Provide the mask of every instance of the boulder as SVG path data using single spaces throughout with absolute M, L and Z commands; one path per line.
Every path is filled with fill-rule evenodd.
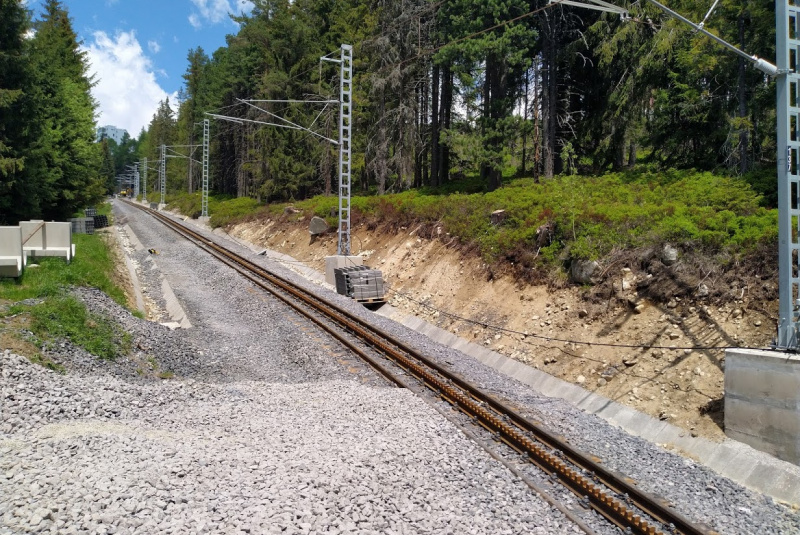
M 701 283 L 698 288 L 696 295 L 698 298 L 707 297 L 709 296 L 710 292 L 709 288 L 703 283 Z
M 670 266 L 677 262 L 678 256 L 678 250 L 674 247 L 669 244 L 665 244 L 662 250 L 661 255 L 661 260 L 664 265 Z
M 309 231 L 311 235 L 317 235 L 322 234 L 328 230 L 328 226 L 327 222 L 322 217 L 314 216 L 311 220 L 309 226 Z
M 597 271 L 600 265 L 595 261 L 578 260 L 580 261 L 573 261 L 570 270 L 570 276 L 575 283 L 582 284 L 588 284 L 592 283 L 592 277 Z

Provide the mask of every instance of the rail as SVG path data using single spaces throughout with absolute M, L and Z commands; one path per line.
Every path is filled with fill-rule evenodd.
M 595 510 L 624 531 L 645 535 L 676 533 L 688 535 L 712 535 L 716 532 L 704 529 L 674 510 L 665 502 L 641 490 L 627 478 L 615 473 L 536 423 L 529 420 L 510 407 L 444 368 L 420 352 L 334 303 L 301 288 L 281 277 L 221 246 L 163 214 L 133 203 L 127 203 L 149 213 L 170 228 L 225 262 L 255 284 L 271 293 L 319 326 L 357 354 L 390 381 L 404 387 L 407 381 L 351 340 L 353 335 L 422 383 L 438 396 L 463 412 L 498 439 L 528 458 L 531 462 L 549 474 L 557 477 L 562 484 Z M 332 321 L 340 327 L 335 328 L 327 322 Z M 317 314 L 322 314 L 328 321 L 323 321 Z

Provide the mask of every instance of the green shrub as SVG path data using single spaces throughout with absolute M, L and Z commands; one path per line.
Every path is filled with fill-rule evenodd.
M 209 199 L 209 224 L 213 227 L 223 227 L 232 222 L 244 216 L 251 214 L 263 206 L 257 200 L 247 197 L 241 197 L 227 200 L 221 200 L 215 199 L 213 203 Z
M 464 244 L 474 245 L 486 261 L 493 262 L 514 258 L 523 252 L 545 266 L 560 266 L 566 252 L 571 258 L 598 259 L 614 251 L 670 242 L 687 247 L 702 247 L 711 252 L 752 252 L 777 239 L 777 211 L 762 208 L 763 197 L 748 184 L 757 182 L 754 175 L 744 179 L 688 170 L 657 170 L 644 167 L 642 171 L 605 174 L 601 176 L 561 176 L 536 184 L 529 178 L 509 179 L 504 186 L 488 193 L 475 175 L 435 188 L 426 188 L 379 196 L 354 196 L 351 200 L 351 217 L 398 228 L 421 223 L 435 224 Z M 213 226 L 221 225 L 263 208 L 253 199 L 215 200 L 210 207 Z M 325 218 L 332 227 L 338 223 L 338 196 L 319 196 L 293 204 L 307 216 L 315 215 Z M 554 229 L 551 241 L 540 243 L 536 230 L 547 223 Z M 497 226 L 491 224 L 491 212 L 504 209 L 506 218 Z M 286 204 L 265 207 L 269 214 L 280 215 Z

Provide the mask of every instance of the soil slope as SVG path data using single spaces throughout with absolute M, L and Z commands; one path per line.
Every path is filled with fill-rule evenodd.
M 521 283 L 517 277 L 495 273 L 476 257 L 450 246 L 448 235 L 424 239 L 415 228 L 369 230 L 363 224 L 352 229 L 352 253 L 363 255 L 365 264 L 382 271 L 389 288 L 389 304 L 419 316 L 470 341 L 478 343 L 558 377 L 686 429 L 689 433 L 720 441 L 724 436 L 722 411 L 724 351 L 695 348 L 725 346 L 766 347 L 773 337 L 777 305 L 774 295 L 774 282 L 752 274 L 703 272 L 697 264 L 682 260 L 668 267 L 655 260 L 639 256 L 603 266 L 604 278 L 598 286 L 538 286 Z M 336 254 L 336 230 L 312 239 L 307 218 L 290 212 L 280 217 L 235 224 L 226 230 L 234 237 L 293 256 L 298 260 L 323 272 L 325 256 Z

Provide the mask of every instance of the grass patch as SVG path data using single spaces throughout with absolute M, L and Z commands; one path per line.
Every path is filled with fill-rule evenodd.
M 43 367 L 51 370 L 57 373 L 62 375 L 66 374 L 66 369 L 60 364 L 48 358 L 44 357 L 40 353 L 36 353 L 32 356 L 28 358 L 30 361 Z
M 67 339 L 76 345 L 103 359 L 113 359 L 131 350 L 131 337 L 116 325 L 99 316 L 89 313 L 83 303 L 68 294 L 69 288 L 81 286 L 98 288 L 124 307 L 126 303 L 123 291 L 112 282 L 114 263 L 112 253 L 100 234 L 88 235 L 73 235 L 73 241 L 76 245 L 76 256 L 69 265 L 60 258 L 41 258 L 36 265 L 30 264 L 19 279 L 0 279 L 0 300 L 12 303 L 1 315 L 6 316 L 19 315 L 13 330 L 19 334 L 24 327 L 34 333 L 36 345 L 41 348 L 60 339 Z M 29 357 L 33 361 L 49 367 L 45 360 Z M 5 336 L 23 336 L 10 331 Z
M 118 355 L 128 353 L 131 348 L 131 336 L 124 332 L 115 324 L 97 315 L 89 313 L 84 305 L 75 298 L 68 296 L 55 296 L 47 299 L 41 304 L 30 307 L 29 312 L 31 316 L 31 331 L 38 337 L 44 339 L 68 339 L 74 344 L 103 359 L 113 360 Z
M 111 275 L 114 268 L 114 260 L 109 248 L 100 235 L 74 234 L 73 241 L 76 245 L 76 256 L 68 266 L 62 258 L 40 258 L 35 266 L 29 265 L 19 279 L 0 279 L 0 298 L 16 302 L 32 298 L 41 298 L 62 295 L 68 286 L 83 286 L 99 288 L 116 302 L 124 306 L 126 302 L 124 292 L 112 282 Z
M 208 206 L 209 224 L 212 228 L 223 227 L 229 223 L 256 212 L 264 206 L 255 199 L 245 197 L 238 198 L 227 195 L 209 195 Z M 166 200 L 169 209 L 177 209 L 180 213 L 196 219 L 202 214 L 202 202 L 201 193 L 179 193 L 169 195 Z

